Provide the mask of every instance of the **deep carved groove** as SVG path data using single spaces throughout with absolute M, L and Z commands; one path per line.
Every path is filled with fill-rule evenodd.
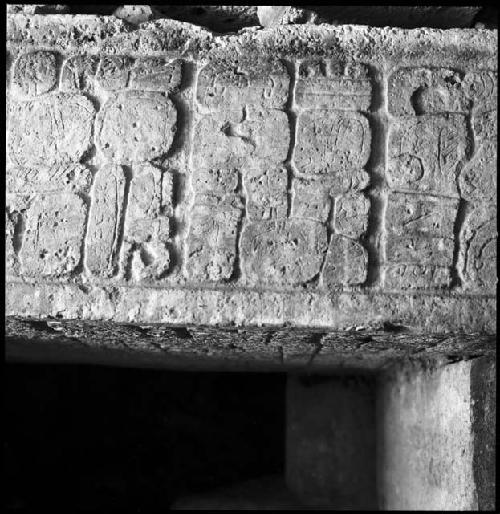
M 285 166 L 287 170 L 287 218 L 292 218 L 294 194 L 294 178 L 295 174 L 294 165 L 294 155 L 296 144 L 298 114 L 295 96 L 299 65 L 300 63 L 282 60 L 283 63 L 286 68 L 290 79 L 287 103 L 285 108 L 288 118 L 290 137 L 290 142 L 287 157 L 285 162 Z
M 370 175 L 370 182 L 364 193 L 370 199 L 370 205 L 367 231 L 363 242 L 368 254 L 367 276 L 364 286 L 369 287 L 380 287 L 383 283 L 383 265 L 385 261 L 384 243 L 385 229 L 385 215 L 387 200 L 387 180 L 386 176 L 388 163 L 388 142 L 389 118 L 387 102 L 388 96 L 387 70 L 380 70 L 369 67 L 373 85 L 372 94 L 371 112 L 367 114 L 371 130 L 372 137 L 371 152 L 366 168 Z

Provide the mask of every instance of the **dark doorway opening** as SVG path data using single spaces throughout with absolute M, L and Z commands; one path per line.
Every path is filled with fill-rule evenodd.
M 8 509 L 71 507 L 71 511 L 110 508 L 137 512 L 169 507 L 179 498 L 267 475 L 284 475 L 285 396 L 286 374 L 270 373 L 197 373 L 157 370 L 116 368 L 85 365 L 52 365 L 6 364 L 4 381 L 5 429 L 4 445 L 6 485 L 5 504 Z

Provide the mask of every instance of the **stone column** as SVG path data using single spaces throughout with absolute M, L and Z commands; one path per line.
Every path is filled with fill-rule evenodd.
M 377 468 L 379 507 L 386 510 L 494 510 L 495 472 L 495 365 L 492 360 L 480 359 L 458 362 L 436 369 L 425 369 L 414 367 L 402 368 L 381 380 L 377 400 L 378 433 L 377 438 Z

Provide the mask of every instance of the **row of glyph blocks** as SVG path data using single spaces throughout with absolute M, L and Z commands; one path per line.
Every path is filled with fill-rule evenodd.
M 370 66 L 314 58 L 291 63 L 268 58 L 257 61 L 241 57 L 197 65 L 191 86 L 182 59 L 155 56 L 75 55 L 65 57 L 53 51 L 39 50 L 19 54 L 9 68 L 7 261 L 11 272 L 22 275 L 55 277 L 82 272 L 101 278 L 124 277 L 135 281 L 186 280 L 196 283 L 239 281 L 248 285 L 279 286 L 301 285 L 319 277 L 330 287 L 362 284 L 367 280 L 369 260 L 383 271 L 379 278 L 388 289 L 448 287 L 455 273 L 472 289 L 491 290 L 496 244 L 496 72 L 490 70 L 460 71 L 444 68 L 396 68 L 388 75 L 386 87 L 379 85 Z M 162 159 L 183 150 L 175 141 L 181 124 L 189 126 L 187 167 L 172 169 Z M 188 219 L 186 236 L 175 239 L 178 217 Z M 180 274 L 175 275 L 172 254 L 185 255 Z M 184 113 L 178 108 L 178 92 L 191 95 Z M 381 118 L 387 133 L 383 141 L 373 135 Z M 177 189 L 190 187 L 191 202 L 177 204 L 176 198 L 190 195 Z M 373 154 L 383 155 L 383 166 L 373 167 Z M 379 246 L 368 244 L 369 239 L 383 241 Z M 177 181 L 178 174 L 190 179 Z

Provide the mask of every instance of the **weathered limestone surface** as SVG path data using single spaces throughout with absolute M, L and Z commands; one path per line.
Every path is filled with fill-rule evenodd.
M 388 323 L 406 327 L 415 334 L 451 332 L 486 335 L 496 333 L 496 180 L 497 32 L 488 30 L 417 30 L 377 29 L 358 26 L 280 26 L 264 30 L 249 29 L 237 35 L 219 36 L 185 23 L 159 19 L 134 28 L 114 17 L 12 14 L 8 16 L 7 221 L 6 241 L 7 257 L 6 316 L 118 322 L 234 326 L 287 325 L 343 331 L 357 326 L 375 332 Z
M 377 395 L 377 436 L 379 508 L 386 510 L 495 510 L 495 415 L 496 409 L 495 360 L 482 358 L 459 362 L 442 367 L 425 369 L 419 366 L 406 366 L 394 369 L 380 379 Z

